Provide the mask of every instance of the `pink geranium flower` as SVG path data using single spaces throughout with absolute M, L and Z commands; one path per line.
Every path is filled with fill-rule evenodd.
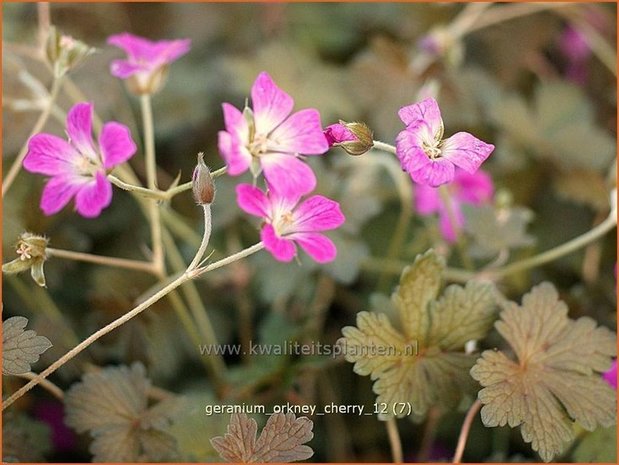
M 470 174 L 458 168 L 455 173 L 453 182 L 447 186 L 457 228 L 461 229 L 464 224 L 464 217 L 461 207 L 464 204 L 479 205 L 487 202 L 493 197 L 494 189 L 492 180 L 488 174 L 480 170 L 474 174 Z M 415 189 L 415 201 L 417 212 L 421 215 L 430 215 L 438 213 L 440 231 L 445 240 L 451 243 L 455 242 L 457 236 L 451 221 L 447 207 L 439 194 L 439 188 L 418 184 Z
M 108 44 L 119 47 L 127 53 L 127 58 L 113 60 L 110 68 L 111 74 L 122 79 L 126 79 L 130 81 L 131 90 L 138 94 L 150 94 L 156 92 L 161 86 L 165 77 L 168 65 L 187 53 L 191 46 L 191 39 L 153 41 L 126 32 L 111 36 L 107 40 Z
M 265 222 L 261 231 L 261 238 L 266 248 L 278 261 L 289 262 L 297 255 L 296 247 L 297 243 L 309 255 L 319 263 L 325 263 L 334 260 L 337 252 L 334 243 L 328 238 L 318 232 L 334 229 L 342 225 L 345 220 L 338 203 L 325 197 L 318 195 L 311 196 L 299 204 L 301 196 L 299 192 L 284 197 L 279 191 L 270 189 L 266 194 L 256 187 L 246 184 L 241 184 L 236 187 L 238 205 L 247 213 L 263 218 Z
M 78 214 L 88 218 L 96 217 L 111 203 L 112 187 L 106 176 L 106 171 L 130 159 L 136 151 L 136 146 L 127 127 L 117 122 L 109 122 L 104 124 L 96 146 L 92 137 L 92 120 L 93 106 L 89 103 L 78 103 L 68 111 L 66 122 L 66 130 L 69 138 L 68 142 L 61 138 L 51 134 L 41 133 L 34 136 L 28 141 L 28 152 L 23 163 L 24 168 L 30 172 L 43 174 L 51 177 L 44 188 L 40 205 L 46 215 L 57 213 L 74 197 Z
M 219 149 L 226 162 L 228 173 L 233 176 L 240 175 L 250 168 L 256 178 L 263 171 L 272 190 L 277 190 L 283 195 L 299 192 L 306 194 L 313 190 L 316 184 L 316 178 L 310 167 L 298 159 L 299 155 L 320 155 L 330 149 L 322 130 L 319 112 L 315 109 L 303 109 L 291 115 L 294 102 L 290 96 L 277 87 L 267 72 L 261 72 L 251 88 L 252 109 L 247 108 L 242 112 L 230 104 L 224 102 L 223 109 L 226 131 L 219 131 Z
M 432 97 L 417 103 L 404 107 L 399 110 L 400 119 L 407 125 L 406 129 L 400 132 L 396 141 L 396 152 L 403 169 L 408 172 L 416 183 L 428 185 L 434 187 L 451 182 L 454 178 L 456 165 L 471 174 L 475 173 L 480 166 L 488 157 L 494 149 L 493 145 L 484 142 L 465 132 L 460 132 L 446 139 L 443 139 L 444 126 L 437 102 Z
M 608 382 L 614 389 L 617 389 L 617 362 L 615 359 L 610 369 L 603 374 L 603 376 L 604 380 Z

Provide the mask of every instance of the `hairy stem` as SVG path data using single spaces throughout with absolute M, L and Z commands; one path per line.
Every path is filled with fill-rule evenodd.
M 402 445 L 398 430 L 396 419 L 392 417 L 385 422 L 391 448 L 393 463 L 403 463 L 403 454 Z
M 40 386 L 49 392 L 61 402 L 64 398 L 64 394 L 62 390 L 57 385 L 46 379 L 39 382 Z M 31 380 L 35 379 L 37 375 L 32 372 L 29 372 L 20 374 L 14 376 L 16 376 L 24 379 Z
M 455 453 L 452 463 L 461 463 L 461 461 L 468 437 L 472 423 L 479 410 L 481 407 L 481 402 L 477 399 L 471 406 L 465 417 L 459 436 Z
M 51 248 L 46 248 L 46 252 L 49 257 L 53 257 L 96 264 L 101 265 L 147 272 L 152 274 L 155 271 L 151 262 L 136 260 L 112 257 L 95 255 L 87 253 L 76 252 L 67 250 Z
M 157 181 L 156 176 L 157 170 L 155 150 L 155 140 L 152 107 L 150 95 L 146 94 L 141 96 L 140 102 L 143 122 L 143 132 L 145 151 L 145 158 L 147 181 L 148 188 L 153 191 L 157 191 Z M 165 274 L 165 268 L 164 253 L 162 239 L 161 220 L 159 207 L 156 201 L 150 201 L 148 206 L 153 252 L 152 260 L 155 268 L 161 274 Z
M 186 282 L 196 278 L 210 271 L 220 268 L 250 255 L 262 249 L 265 246 L 260 242 L 235 254 L 216 262 L 200 268 L 188 269 L 183 273 L 143 302 L 125 314 L 94 333 L 72 349 L 14 393 L 2 404 L 2 412 L 31 389 L 45 379 L 59 368 L 72 359 L 99 339 L 133 318 Z
M 20 171 L 24 160 L 28 152 L 28 145 L 30 138 L 41 131 L 45 125 L 54 107 L 62 82 L 62 78 L 55 78 L 52 84 L 47 104 L 41 113 L 25 143 L 22 147 L 2 182 L 2 194 L 3 198 L 8 192 Z

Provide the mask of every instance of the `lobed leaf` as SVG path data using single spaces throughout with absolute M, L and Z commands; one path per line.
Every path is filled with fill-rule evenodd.
M 28 318 L 17 316 L 8 319 L 3 322 L 3 373 L 16 375 L 31 372 L 31 364 L 37 362 L 41 354 L 51 347 L 52 343 L 46 337 L 37 335 L 35 331 L 31 330 L 23 331 L 28 323 Z
M 611 356 L 616 355 L 616 336 L 606 328 L 596 326 L 594 321 L 586 317 L 574 321 L 567 317 L 568 307 L 558 299 L 558 294 L 551 284 L 543 283 L 523 297 L 522 307 L 509 301 L 495 326 L 514 351 L 517 361 L 513 361 L 500 351 L 484 351 L 470 373 L 484 387 L 478 394 L 483 405 L 481 415 L 484 425 L 491 427 L 508 425 L 513 428 L 520 425 L 523 439 L 531 444 L 545 462 L 564 451 L 566 442 L 574 438 L 572 425 L 577 422 L 590 432 L 599 426 L 612 426 L 616 420 L 616 393 L 598 374 L 610 368 Z

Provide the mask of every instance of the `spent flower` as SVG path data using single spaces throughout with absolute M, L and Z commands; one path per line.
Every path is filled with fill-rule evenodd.
M 70 36 L 62 34 L 54 27 L 52 26 L 49 31 L 45 49 L 46 57 L 53 70 L 55 78 L 59 78 L 63 76 L 72 69 L 79 65 L 85 58 L 94 53 L 95 49 L 80 41 Z
M 406 124 L 406 128 L 397 135 L 396 146 L 396 152 L 403 169 L 408 172 L 416 183 L 428 185 L 434 187 L 453 181 L 456 166 L 471 174 L 475 173 L 483 162 L 487 159 L 494 149 L 494 145 L 485 143 L 467 132 L 459 132 L 448 138 L 443 140 L 444 126 L 439 107 L 436 101 L 432 98 L 428 98 L 420 102 L 400 108 L 398 113 L 401 120 Z
M 191 39 L 185 39 L 154 41 L 125 32 L 111 36 L 107 40 L 108 44 L 121 48 L 127 53 L 127 59 L 112 60 L 110 70 L 112 75 L 125 80 L 130 91 L 138 95 L 153 94 L 160 90 L 164 83 L 167 75 L 169 65 L 188 52 L 191 46 Z
M 241 209 L 250 214 L 265 219 L 261 231 L 261 238 L 267 250 L 279 261 L 290 262 L 297 254 L 296 245 L 298 245 L 317 262 L 326 263 L 335 259 L 337 252 L 334 243 L 319 231 L 335 229 L 343 224 L 345 219 L 337 202 L 320 195 L 314 195 L 299 203 L 302 195 L 301 191 L 284 196 L 280 191 L 269 189 L 266 194 L 258 188 L 248 184 L 241 184 L 236 187 L 237 201 Z
M 43 267 L 47 258 L 46 249 L 49 242 L 48 238 L 28 232 L 24 232 L 19 237 L 16 247 L 17 258 L 2 265 L 2 269 L 3 273 L 14 274 L 30 269 L 32 279 L 40 286 L 45 287 L 46 283 Z
M 103 125 L 97 144 L 93 141 L 92 130 L 93 104 L 84 102 L 75 105 L 68 112 L 66 121 L 67 141 L 55 135 L 44 133 L 35 134 L 28 142 L 28 152 L 22 164 L 27 171 L 50 176 L 43 191 L 40 206 L 46 215 L 52 215 L 60 211 L 74 197 L 77 212 L 84 217 L 91 218 L 97 217 L 112 201 L 112 187 L 106 176 L 107 171 L 131 158 L 137 149 L 128 127 L 118 122 L 108 122 Z
M 252 109 L 246 106 L 242 111 L 227 103 L 222 104 L 226 131 L 219 131 L 219 151 L 226 162 L 228 173 L 234 177 L 251 169 L 255 179 L 262 171 L 272 190 L 278 190 L 284 196 L 298 192 L 305 194 L 311 192 L 316 184 L 316 178 L 310 167 L 299 159 L 299 155 L 320 155 L 326 152 L 329 146 L 322 130 L 319 112 L 315 109 L 304 109 L 291 114 L 294 103 L 293 98 L 278 87 L 266 72 L 261 72 L 251 88 Z
M 421 184 L 415 186 L 415 202 L 417 212 L 421 215 L 431 215 L 438 212 L 440 231 L 445 240 L 451 243 L 455 242 L 457 237 L 455 228 L 459 229 L 464 226 L 465 218 L 461 207 L 463 204 L 480 205 L 489 202 L 493 195 L 494 189 L 491 177 L 485 172 L 480 170 L 473 174 L 457 169 L 452 183 L 446 186 L 450 199 L 450 205 L 446 205 L 439 192 L 439 188 Z M 454 226 L 450 217 L 450 207 L 456 224 Z

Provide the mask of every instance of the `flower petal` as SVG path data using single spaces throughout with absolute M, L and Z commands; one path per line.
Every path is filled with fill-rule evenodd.
M 450 161 L 455 165 L 470 173 L 474 173 L 488 157 L 494 149 L 494 145 L 488 144 L 465 132 L 459 132 L 443 141 L 442 148 L 442 156 Z
M 80 189 L 84 184 L 78 181 L 80 178 L 62 176 L 58 176 L 50 179 L 46 184 L 43 190 L 41 199 L 40 206 L 45 215 L 52 215 L 63 209 L 71 199 Z
M 128 62 L 137 65 L 142 62 L 142 69 L 153 69 L 165 64 L 171 63 L 189 51 L 191 46 L 191 39 L 185 39 L 153 41 L 152 40 L 125 32 L 111 36 L 107 40 L 108 44 L 116 46 L 120 48 L 126 52 L 129 58 Z
M 358 140 L 357 136 L 349 129 L 341 123 L 337 123 L 328 126 L 324 131 L 325 138 L 327 139 L 327 142 L 330 147 L 336 144 L 348 141 L 354 141 Z
M 132 138 L 131 133 L 128 127 L 122 124 L 115 122 L 107 122 L 103 127 L 99 139 L 99 143 L 101 150 L 103 161 L 103 165 L 105 169 L 109 169 L 130 159 L 135 154 L 137 147 Z
M 427 98 L 420 102 L 410 105 L 404 107 L 399 110 L 398 114 L 401 120 L 408 126 L 421 120 L 425 122 L 430 127 L 432 136 L 436 137 L 438 135 L 439 140 L 442 136 L 442 128 L 443 124 L 439 107 L 435 99 L 431 98 Z
M 306 253 L 312 257 L 317 263 L 325 263 L 333 261 L 336 258 L 337 250 L 333 242 L 327 237 L 322 234 L 316 233 L 297 233 L 288 236 L 300 245 Z
M 149 68 L 148 68 L 142 64 L 132 63 L 127 60 L 121 59 L 116 59 L 111 62 L 110 67 L 110 72 L 112 75 L 121 79 L 126 79 L 139 72 L 144 71 L 149 71 Z
M 80 155 L 75 148 L 64 140 L 54 135 L 44 133 L 40 133 L 32 137 L 28 143 L 28 152 L 24 160 L 23 165 L 26 170 L 35 173 L 45 174 L 51 176 L 72 174 L 77 172 L 75 166 L 79 161 Z
M 457 188 L 457 197 L 461 202 L 477 205 L 487 202 L 492 198 L 494 191 L 494 187 L 491 176 L 482 170 L 478 170 L 476 173 L 472 174 L 457 168 L 454 179 L 454 184 Z
M 410 172 L 411 177 L 415 182 L 433 187 L 435 187 L 452 182 L 454 178 L 455 168 L 453 164 L 448 160 L 444 158 L 440 158 L 433 160 L 426 158 L 427 162 L 426 166 L 421 166 L 416 170 Z
M 415 205 L 417 213 L 421 215 L 429 215 L 439 210 L 440 204 L 440 197 L 438 188 L 422 184 L 415 184 Z
M 341 211 L 339 203 L 320 195 L 315 195 L 302 202 L 294 212 L 295 231 L 302 232 L 310 232 L 334 229 L 344 224 L 345 218 Z
M 225 126 L 227 131 L 233 136 L 244 142 L 249 142 L 249 130 L 247 121 L 242 112 L 232 105 L 227 103 L 223 103 L 222 106 Z
M 251 163 L 251 155 L 244 146 L 240 144 L 237 138 L 225 131 L 219 131 L 218 136 L 218 147 L 221 155 L 226 163 L 227 169 L 227 173 L 232 176 L 240 175 L 248 169 Z
M 318 111 L 314 109 L 305 109 L 295 113 L 288 118 L 279 126 L 275 129 L 269 137 L 268 147 L 271 150 L 297 154 L 316 155 L 325 153 L 329 148 L 329 144 L 323 132 L 320 119 L 320 115 Z
M 279 237 L 276 233 L 272 225 L 267 224 L 262 228 L 261 235 L 261 239 L 264 244 L 266 249 L 278 260 L 284 262 L 290 262 L 296 254 L 296 248 L 294 244 L 291 240 Z
M 428 163 L 422 159 L 430 160 L 423 147 L 424 145 L 432 145 L 435 143 L 432 137 L 430 125 L 420 120 L 399 133 L 396 139 L 396 155 L 400 161 L 403 169 L 409 172 L 416 169 L 417 165 L 425 166 Z
M 271 189 L 278 192 L 282 196 L 286 197 L 296 195 L 300 196 L 310 192 L 316 187 L 316 179 L 314 174 L 309 166 L 292 155 L 275 153 L 270 153 L 259 158 L 266 178 Z
M 252 215 L 264 218 L 270 218 L 271 206 L 270 202 L 266 195 L 258 188 L 248 184 L 239 184 L 236 188 L 238 206 L 247 213 Z
M 441 205 L 439 212 L 439 228 L 443 237 L 448 243 L 452 243 L 456 242 L 457 236 L 448 211 L 446 206 Z M 452 199 L 451 207 L 455 218 L 456 226 L 461 231 L 465 221 L 464 215 L 459 203 L 456 199 Z
M 97 172 L 94 179 L 81 187 L 76 196 L 76 209 L 79 214 L 87 218 L 93 218 L 99 216 L 103 209 L 110 205 L 112 198 L 112 187 L 110 183 L 103 172 Z
M 256 129 L 256 133 L 266 135 L 278 126 L 291 112 L 294 104 L 294 99 L 275 85 L 275 84 L 267 72 L 261 72 L 258 76 L 252 87 L 251 92 L 252 105 Z
M 92 138 L 92 126 L 93 104 L 86 102 L 75 104 L 69 111 L 66 120 L 66 130 L 72 145 L 81 153 L 95 160 L 97 157 Z

